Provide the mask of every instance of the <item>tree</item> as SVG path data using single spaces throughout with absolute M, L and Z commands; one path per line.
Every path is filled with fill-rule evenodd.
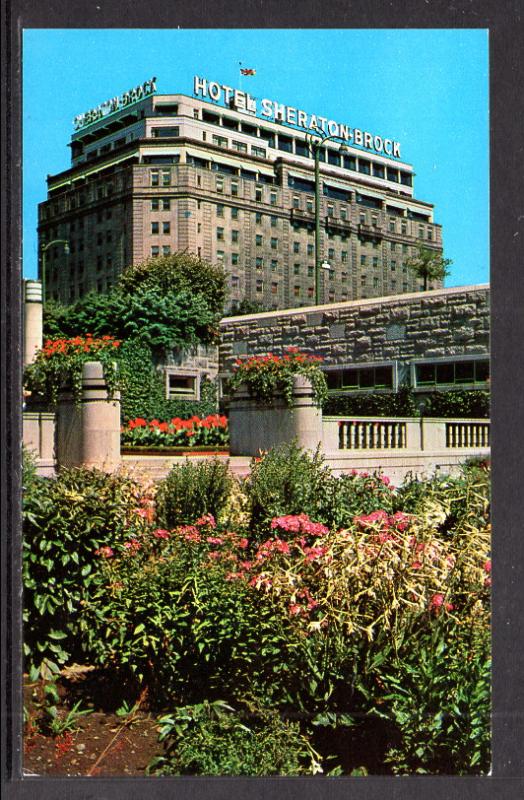
M 454 262 L 450 259 L 444 259 L 441 253 L 430 249 L 421 245 L 413 256 L 406 260 L 405 265 L 419 278 L 423 278 L 423 288 L 425 292 L 428 288 L 428 283 L 430 280 L 443 281 L 449 273 L 448 267 Z
M 103 295 L 91 292 L 70 306 L 62 306 L 56 303 L 46 304 L 44 311 L 44 332 L 46 336 L 70 337 L 88 332 L 96 336 L 111 335 L 122 340 L 139 340 L 151 347 L 154 353 L 160 353 L 181 345 L 193 345 L 199 343 L 210 343 L 215 340 L 225 298 L 225 275 L 222 269 L 214 266 L 191 254 L 180 253 L 169 256 L 153 258 L 126 269 L 117 285 Z

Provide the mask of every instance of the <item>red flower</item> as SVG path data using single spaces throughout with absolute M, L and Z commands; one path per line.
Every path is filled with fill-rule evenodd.
M 111 547 L 107 546 L 103 546 L 95 550 L 95 555 L 100 556 L 106 558 L 110 558 L 114 556 L 114 552 Z
M 155 529 L 152 534 L 155 538 L 160 539 L 166 539 L 170 538 L 170 534 L 167 530 L 161 529 Z

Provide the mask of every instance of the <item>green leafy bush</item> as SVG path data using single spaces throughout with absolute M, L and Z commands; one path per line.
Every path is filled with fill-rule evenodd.
M 100 576 L 95 550 L 105 546 L 110 547 L 127 538 L 130 525 L 135 521 L 134 513 L 146 496 L 137 484 L 123 475 L 109 475 L 95 470 L 73 469 L 61 471 L 56 479 L 33 478 L 25 484 L 23 503 L 24 650 L 28 667 L 40 669 L 43 678 L 54 672 L 82 645 L 82 626 L 80 613 L 84 602 L 96 589 Z
M 157 499 L 158 519 L 161 524 L 171 528 L 179 524 L 191 523 L 201 515 L 210 513 L 217 519 L 226 505 L 232 484 L 232 480 L 227 463 L 216 459 L 209 459 L 193 463 L 189 461 L 182 465 L 174 466 L 165 479 L 158 486 Z
M 338 496 L 337 483 L 319 451 L 311 455 L 293 443 L 284 444 L 274 448 L 261 459 L 254 459 L 251 464 L 251 470 L 244 486 L 249 500 L 252 528 L 256 530 L 267 528 L 272 519 L 287 514 L 307 514 L 312 520 L 331 525 L 337 518 L 338 509 L 336 505 Z
M 255 712 L 240 714 L 224 702 L 217 701 L 211 702 L 205 701 L 197 705 L 180 708 L 174 713 L 161 719 L 160 740 L 165 743 L 166 753 L 151 765 L 149 771 L 165 775 L 284 775 L 288 776 L 310 774 L 321 771 L 317 755 L 301 732 L 298 723 L 285 720 L 274 710 L 259 710 Z
M 421 773 L 461 775 L 487 773 L 490 767 L 490 717 L 491 695 L 490 691 L 491 669 L 489 627 L 485 626 L 477 630 L 464 632 L 454 619 L 441 617 L 429 629 L 418 634 L 415 648 L 412 639 L 405 640 L 395 653 L 390 650 L 387 658 L 383 660 L 377 673 L 383 693 L 375 707 L 378 714 L 394 723 L 398 736 L 396 743 L 387 752 L 386 759 L 395 774 Z
M 412 417 L 418 414 L 415 394 L 411 388 L 406 386 L 400 386 L 397 392 L 383 393 L 368 393 L 340 395 L 330 394 L 323 407 L 323 414 L 327 416 L 359 416 Z
M 323 415 L 340 416 L 361 416 L 410 417 L 420 416 L 418 404 L 420 398 L 409 386 L 400 386 L 397 392 L 383 393 L 359 393 L 343 395 L 330 394 L 323 407 Z M 451 391 L 433 391 L 424 395 L 425 403 L 424 416 L 429 417 L 458 418 L 489 418 L 490 399 L 489 392 L 481 390 L 453 390 Z

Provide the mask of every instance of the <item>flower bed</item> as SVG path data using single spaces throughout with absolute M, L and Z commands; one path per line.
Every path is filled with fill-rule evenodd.
M 34 681 L 41 675 L 49 685 L 64 663 L 89 664 L 109 670 L 126 695 L 128 706 L 147 695 L 148 707 L 165 713 L 159 721 L 164 751 L 150 768 L 163 774 L 338 774 L 395 773 L 476 774 L 489 770 L 490 598 L 491 578 L 488 471 L 475 463 L 457 477 L 440 476 L 394 488 L 382 477 L 363 473 L 336 479 L 317 457 L 287 450 L 266 455 L 253 466 L 249 481 L 240 483 L 229 476 L 223 462 L 178 465 L 159 487 L 138 485 L 128 479 L 82 470 L 66 472 L 53 481 L 26 477 L 24 552 L 26 654 Z
M 178 448 L 185 451 L 190 447 L 208 449 L 214 447 L 225 448 L 228 442 L 228 418 L 214 413 L 204 418 L 194 416 L 189 419 L 174 418 L 168 422 L 156 420 L 147 421 L 141 417 L 131 420 L 121 428 L 121 442 L 124 450 L 137 449 L 143 450 L 160 449 L 164 452 L 168 449 Z

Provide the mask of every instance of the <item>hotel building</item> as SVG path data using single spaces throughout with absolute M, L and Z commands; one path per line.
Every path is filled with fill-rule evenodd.
M 231 90 L 224 103 L 183 94 L 156 94 L 153 81 L 146 91 L 126 95 L 77 118 L 71 141 L 71 168 L 48 178 L 48 199 L 39 205 L 39 248 L 56 239 L 68 240 L 69 255 L 61 243 L 46 249 L 45 295 L 69 304 L 90 291 L 104 292 L 113 284 L 124 267 L 151 257 L 186 250 L 225 267 L 229 291 L 228 310 L 235 309 L 244 298 L 272 310 L 315 304 L 315 197 L 314 162 L 303 131 L 288 122 L 290 116 L 276 110 L 273 119 L 260 118 L 245 101 L 246 94 Z M 414 197 L 414 168 L 398 158 L 399 151 L 358 147 L 352 139 L 341 151 L 340 141 L 327 141 L 320 151 L 321 206 L 321 257 L 330 267 L 321 270 L 321 299 L 325 304 L 419 291 L 423 285 L 404 264 L 420 244 L 441 253 L 442 249 L 441 227 L 434 222 L 433 206 Z M 428 288 L 440 288 L 437 280 Z

